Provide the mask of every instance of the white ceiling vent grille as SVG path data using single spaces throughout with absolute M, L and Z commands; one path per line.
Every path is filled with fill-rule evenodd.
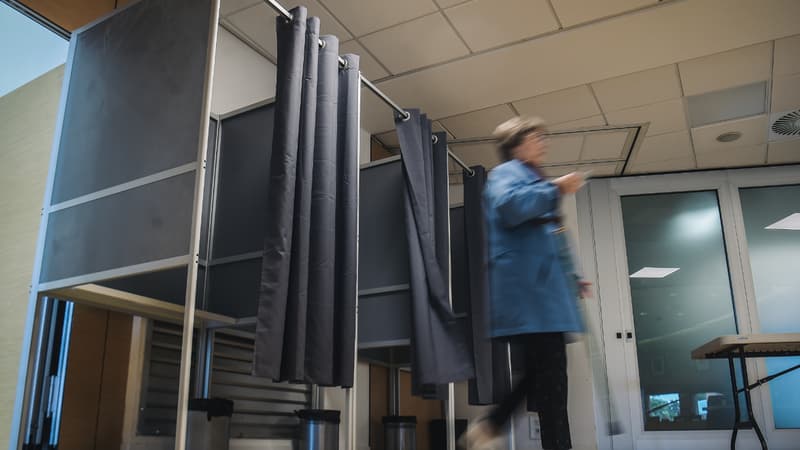
M 800 109 L 797 110 L 771 114 L 770 119 L 770 141 L 791 139 L 800 137 Z

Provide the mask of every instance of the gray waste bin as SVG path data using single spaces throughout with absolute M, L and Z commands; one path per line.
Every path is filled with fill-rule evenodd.
M 339 450 L 339 435 L 340 413 L 338 410 L 323 410 L 308 409 L 295 412 L 301 420 L 301 433 L 299 450 Z
M 385 450 L 416 450 L 416 416 L 386 416 L 381 420 L 383 421 L 385 442 Z
M 229 450 L 229 435 L 230 421 L 233 411 L 233 401 L 219 398 L 209 399 L 190 399 L 188 407 L 187 438 L 186 450 Z

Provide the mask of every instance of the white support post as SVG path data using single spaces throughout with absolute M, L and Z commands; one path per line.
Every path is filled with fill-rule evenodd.
M 201 124 L 197 156 L 198 166 L 196 172 L 192 223 L 191 230 L 190 252 L 191 258 L 187 270 L 186 296 L 184 310 L 177 411 L 175 441 L 175 450 L 185 450 L 187 434 L 188 404 L 190 392 L 191 362 L 197 288 L 201 226 L 203 211 L 203 198 L 206 168 L 209 122 L 211 111 L 211 104 L 219 15 L 219 0 L 211 0 L 211 11 L 209 23 L 209 35 L 207 45 L 203 107 L 199 119 Z

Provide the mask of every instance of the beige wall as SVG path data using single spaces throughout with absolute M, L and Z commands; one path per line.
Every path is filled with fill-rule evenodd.
M 60 66 L 10 93 L 0 98 L 0 284 L 3 288 L 0 294 L 0 393 L 0 447 L 7 447 L 17 386 L 19 363 L 28 304 L 28 292 L 34 260 L 34 255 L 55 124 L 64 66 Z

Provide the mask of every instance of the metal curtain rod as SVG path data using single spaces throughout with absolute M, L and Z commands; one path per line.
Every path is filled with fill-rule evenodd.
M 398 105 L 385 94 L 370 81 L 362 75 L 360 75 L 360 82 L 364 85 L 401 116 L 405 120 L 410 119 L 410 114 Z M 293 19 L 292 14 L 276 0 L 264 0 L 271 8 L 289 20 Z M 452 159 L 472 176 L 474 175 L 474 171 L 470 168 L 448 148 L 448 156 Z M 340 57 L 338 58 L 340 66 L 347 67 L 346 61 Z M 324 47 L 324 42 L 320 40 L 319 45 Z
M 363 84 L 394 110 L 403 117 L 404 121 L 410 119 L 410 114 L 399 106 L 381 91 L 371 82 L 362 75 L 360 75 L 360 79 Z M 263 0 L 277 12 L 287 19 L 292 20 L 293 16 L 288 10 L 275 0 Z M 339 57 L 338 59 L 341 66 L 346 67 L 347 65 L 346 61 Z M 324 46 L 323 41 L 319 41 L 320 46 Z

